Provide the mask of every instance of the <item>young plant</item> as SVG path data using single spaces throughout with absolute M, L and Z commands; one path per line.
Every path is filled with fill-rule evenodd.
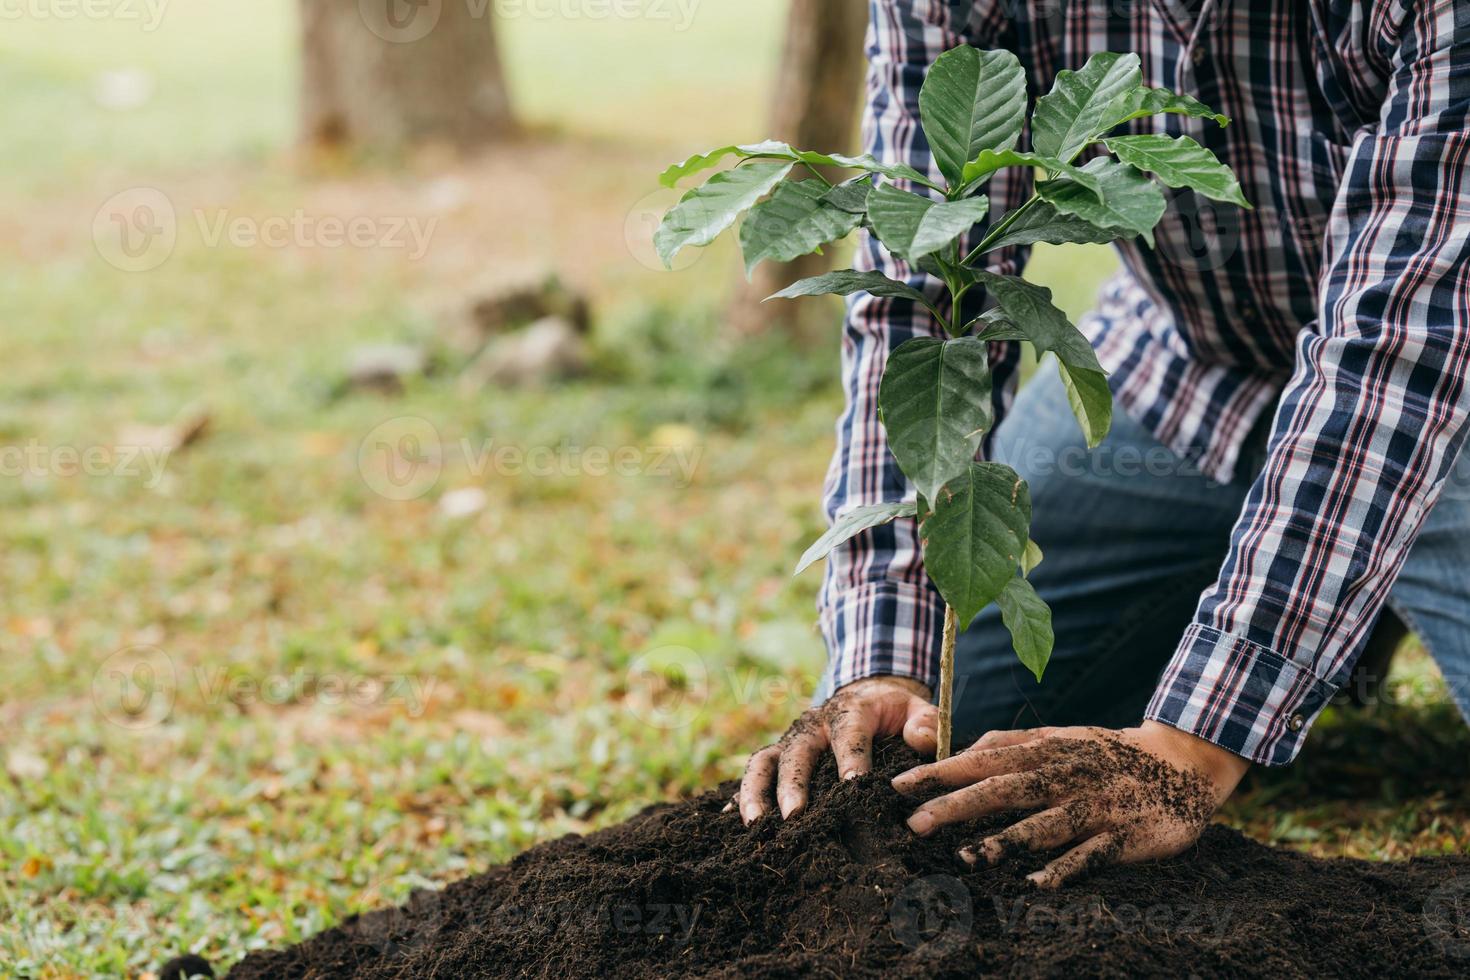
M 997 603 L 1020 661 L 1040 680 L 1054 644 L 1050 611 L 1025 578 L 1042 558 L 1029 533 L 1031 506 L 1027 485 L 1010 466 L 975 459 L 994 422 L 989 341 L 1024 341 L 1054 356 L 1071 405 L 1090 448 L 1105 438 L 1111 423 L 1112 401 L 1107 379 L 1088 340 L 1052 302 L 1050 291 L 1023 278 L 988 272 L 984 256 L 1003 247 L 1036 243 L 1105 243 L 1141 235 L 1152 247 L 1152 231 L 1166 210 L 1165 195 L 1149 174 L 1164 184 L 1249 208 L 1234 174 L 1189 136 L 1108 134 L 1130 120 L 1164 112 L 1230 122 L 1189 96 L 1144 86 L 1136 54 L 1095 54 L 1080 71 L 1059 71 L 1052 92 L 1038 99 L 1030 119 L 1031 150 L 1017 150 L 1028 106 L 1023 69 L 1012 53 L 961 46 L 936 59 L 920 92 L 920 118 L 941 182 L 905 164 L 800 150 L 779 142 L 726 146 L 673 165 L 660 178 L 667 187 L 734 156 L 738 163 L 685 194 L 657 228 L 654 245 L 667 265 L 683 247 L 707 245 L 748 211 L 738 233 L 748 273 L 763 260 L 790 261 L 866 226 L 892 254 L 945 284 L 949 302 L 934 303 L 923 292 L 876 271 L 843 270 L 799 281 L 769 298 L 858 293 L 909 299 L 932 314 L 936 336 L 910 339 L 891 352 L 879 387 L 879 410 L 896 463 L 917 488 L 914 501 L 876 504 L 845 513 L 801 558 L 797 573 L 860 531 L 903 517 L 917 517 L 926 571 L 946 603 L 941 661 L 938 757 L 950 754 L 955 632 L 991 603 Z M 963 251 L 961 240 L 989 212 L 990 202 L 980 191 L 997 170 L 1025 166 L 1038 172 L 1032 197 L 994 223 L 975 247 Z M 976 287 L 986 291 L 994 307 L 965 323 L 961 300 Z M 862 171 L 861 175 L 833 186 L 819 167 Z M 1104 152 L 1080 166 L 1074 161 L 1091 146 Z M 810 179 L 787 180 L 801 166 Z

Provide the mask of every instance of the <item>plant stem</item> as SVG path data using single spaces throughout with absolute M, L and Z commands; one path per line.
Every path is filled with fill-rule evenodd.
M 946 603 L 940 669 L 937 741 L 936 760 L 944 760 L 951 755 L 954 663 L 957 625 L 955 610 Z
M 989 248 L 993 242 L 999 239 L 1010 226 L 1040 200 L 1039 195 L 1033 193 L 1032 197 L 1004 217 L 961 262 L 962 266 L 968 266 Z

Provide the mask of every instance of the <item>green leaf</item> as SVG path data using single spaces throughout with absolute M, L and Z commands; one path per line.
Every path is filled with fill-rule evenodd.
M 875 296 L 909 299 L 921 304 L 931 311 L 936 318 L 943 320 L 943 316 L 920 291 L 904 283 L 891 279 L 880 272 L 874 271 L 841 270 L 814 277 L 800 280 L 766 299 L 791 298 L 827 294 L 848 295 L 855 292 L 865 291 Z
M 832 525 L 802 556 L 793 574 L 799 574 L 815 562 L 827 556 L 833 550 L 862 531 L 887 523 L 900 517 L 912 517 L 917 515 L 917 504 L 913 501 L 870 505 L 858 508 L 837 518 Z
M 972 462 L 965 474 L 948 483 L 932 501 L 933 511 L 919 524 L 925 567 L 945 601 L 955 609 L 961 628 L 965 628 L 984 607 L 994 600 L 1014 577 L 1026 544 L 1032 506 L 1027 485 L 1008 465 Z
M 965 165 L 963 172 L 964 191 L 971 192 L 996 171 L 1010 166 L 1028 166 L 1045 170 L 1049 173 L 1065 174 L 1084 186 L 1091 188 L 1100 196 L 1101 192 L 1094 177 L 1086 172 L 1054 158 L 1011 150 L 998 151 L 984 150 L 976 158 Z
M 1055 353 L 1061 362 L 1071 367 L 1103 373 L 1095 352 L 1087 338 L 1053 302 L 1050 290 L 1019 277 L 1001 275 L 982 270 L 966 270 L 973 281 L 985 287 L 999 308 L 981 317 L 993 325 L 980 333 L 977 339 L 988 340 L 1024 339 L 1031 342 L 1040 354 Z
M 704 246 L 732 225 L 740 214 L 753 206 L 787 176 L 794 164 L 787 162 L 757 162 L 715 174 L 706 184 L 689 191 L 664 217 L 654 236 L 655 247 L 666 267 L 671 267 L 672 259 L 684 246 Z
M 1120 160 L 1142 171 L 1152 173 L 1170 187 L 1191 189 L 1214 200 L 1250 207 L 1234 173 L 1217 159 L 1215 154 L 1188 136 L 1170 137 L 1162 134 L 1110 137 L 1103 142 Z
M 1039 154 L 1070 162 L 1087 144 L 1104 131 L 1113 115 L 1110 109 L 1119 96 L 1138 87 L 1141 83 L 1139 55 L 1102 52 L 1092 56 L 1080 71 L 1058 71 L 1051 93 L 1038 99 L 1031 121 L 1033 149 Z
M 1022 664 L 1028 668 L 1040 683 L 1054 646 L 1055 640 L 1050 609 L 1025 578 L 1012 577 L 995 601 L 999 605 L 1003 622 L 1011 634 L 1013 647 Z
M 766 141 L 758 144 L 730 145 L 692 156 L 680 163 L 670 166 L 660 176 L 660 182 L 666 187 L 674 187 L 680 179 L 719 165 L 728 157 L 735 156 L 741 159 L 765 159 L 786 160 L 815 167 L 824 166 L 863 170 L 897 179 L 912 180 L 938 190 L 942 190 L 923 174 L 906 164 L 882 164 L 869 154 L 855 157 L 798 150 L 781 141 Z
M 1109 108 L 1102 131 L 1106 132 L 1126 122 L 1139 118 L 1162 113 L 1178 114 L 1190 117 L 1211 119 L 1223 128 L 1231 123 L 1228 117 L 1216 112 L 1192 96 L 1176 93 L 1166 89 L 1149 87 L 1141 85 L 1120 95 Z
M 869 195 L 873 189 L 872 178 L 865 176 L 836 185 L 826 192 L 822 201 L 838 209 L 860 215 L 866 214 Z
M 886 184 L 873 191 L 868 200 L 868 217 L 874 231 L 885 246 L 892 252 L 911 261 L 945 248 L 979 222 L 988 211 L 989 201 L 983 197 L 939 202 Z
M 1133 232 L 1095 225 L 1075 215 L 1059 213 L 1052 205 L 1043 200 L 1037 200 L 1025 209 L 985 251 L 989 252 L 1010 246 L 1043 242 L 1055 244 L 1074 243 L 1107 244 L 1121 237 L 1132 237 Z
M 1089 161 L 1083 169 L 1096 177 L 1102 192 L 1101 200 L 1086 188 L 1067 178 L 1038 182 L 1035 192 L 1062 213 L 1075 215 L 1094 225 L 1119 230 L 1121 236 L 1142 235 L 1152 248 L 1153 242 L 1153 229 L 1165 212 L 1166 204 L 1162 191 L 1146 177 L 1132 166 L 1116 161 L 1102 158 Z
M 669 166 L 659 177 L 660 183 L 667 187 L 675 187 L 680 179 L 719 165 L 728 157 L 734 155 L 741 159 L 764 158 L 795 160 L 795 153 L 789 144 L 776 141 L 767 141 L 759 144 L 729 145 L 691 156 L 682 162 Z
M 1025 120 L 1026 96 L 1024 71 L 1015 55 L 1005 50 L 984 51 L 965 45 L 947 51 L 935 60 L 921 88 L 919 100 L 922 126 L 939 169 L 953 188 L 961 185 L 963 167 L 983 150 L 1010 150 L 1018 141 Z
M 754 207 L 741 227 L 739 237 L 748 277 L 762 260 L 785 262 L 819 250 L 822 245 L 844 237 L 861 224 L 862 214 L 838 209 L 823 202 L 829 188 L 815 180 L 786 181 L 778 186 L 772 196 Z
M 905 342 L 890 354 L 880 385 L 879 404 L 890 447 L 901 469 L 925 499 L 935 499 L 945 484 L 966 472 L 994 419 L 991 398 L 992 387 L 987 344 L 972 337 L 944 340 L 921 336 Z
M 1034 540 L 1028 540 L 1021 561 L 1021 571 L 1023 576 L 1028 576 L 1044 560 L 1044 555 L 1041 549 Z
M 885 164 L 880 162 L 869 153 L 854 157 L 837 154 L 826 155 L 808 154 L 809 157 L 815 158 L 815 165 L 824 165 L 861 170 L 895 179 L 909 180 L 938 191 L 944 190 L 931 180 L 928 176 L 905 164 Z
M 1095 448 L 1105 439 L 1111 427 L 1113 400 L 1106 376 L 1103 372 L 1068 365 L 1058 359 L 1058 368 L 1067 393 L 1069 403 L 1086 439 L 1089 448 Z

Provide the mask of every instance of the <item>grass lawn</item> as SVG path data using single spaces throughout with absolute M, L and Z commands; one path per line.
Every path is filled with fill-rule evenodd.
M 774 0 L 704 0 L 690 22 L 509 19 L 502 34 L 519 103 L 540 136 L 473 162 L 416 159 L 351 171 L 291 155 L 294 30 L 290 0 L 201 0 L 167 6 L 155 29 L 117 20 L 8 21 L 0 42 L 0 311 L 0 664 L 0 974 L 137 976 L 184 949 L 226 966 L 250 948 L 299 939 L 357 911 L 497 863 L 536 841 L 621 820 L 642 806 L 727 779 L 807 701 L 823 657 L 811 610 L 818 574 L 791 580 L 790 565 L 821 524 L 816 504 L 838 404 L 835 345 L 813 350 L 779 338 L 732 346 L 716 317 L 737 265 L 720 247 L 676 275 L 651 270 L 638 222 L 665 159 L 735 134 L 759 137 L 782 6 Z M 1324 721 L 1302 767 L 1256 780 L 1227 815 L 1261 837 L 1334 854 L 1394 856 L 1466 849 L 1465 737 L 1422 655 L 1402 664 L 1402 704 Z M 550 266 L 597 299 L 593 374 L 547 392 L 468 392 L 443 372 L 391 399 L 341 393 L 346 352 L 358 343 L 435 340 L 436 309 L 486 278 Z M 428 250 L 211 244 L 214 221 L 292 216 L 432 221 Z M 178 246 L 158 268 L 130 273 L 103 262 L 92 236 L 99 205 L 136 186 L 159 190 L 177 212 Z M 1036 267 L 1076 313 L 1112 262 L 1102 251 L 1042 253 Z M 432 466 L 422 497 L 395 500 L 379 448 L 409 434 Z M 202 410 L 211 422 L 201 441 L 169 457 L 146 456 L 144 428 Z M 453 517 L 439 501 L 466 487 L 484 491 L 484 509 Z M 119 91 L 145 94 L 133 108 L 117 108 Z M 692 664 L 681 684 L 661 667 Z M 605 473 L 600 451 L 627 464 Z

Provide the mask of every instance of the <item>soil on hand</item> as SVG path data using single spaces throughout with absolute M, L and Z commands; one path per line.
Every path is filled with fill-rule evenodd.
M 872 776 L 840 783 L 830 762 L 816 775 L 809 809 L 789 822 L 770 815 L 746 830 L 735 813 L 721 813 L 732 787 L 681 804 L 653 807 L 621 825 L 584 837 L 563 837 L 439 892 L 418 892 L 405 907 L 362 915 L 294 947 L 249 955 L 230 978 L 585 977 L 1006 976 L 1010 977 L 1163 976 L 1350 977 L 1470 975 L 1470 857 L 1436 858 L 1389 864 L 1317 859 L 1260 845 L 1216 824 L 1195 848 L 1175 862 L 1102 869 L 1086 881 L 1057 892 L 1040 892 L 1024 879 L 1049 856 L 1012 855 L 993 868 L 969 869 L 955 853 L 981 836 L 978 828 L 948 829 L 921 840 L 903 824 L 915 803 L 891 790 L 889 779 L 920 761 L 901 743 L 883 743 Z

